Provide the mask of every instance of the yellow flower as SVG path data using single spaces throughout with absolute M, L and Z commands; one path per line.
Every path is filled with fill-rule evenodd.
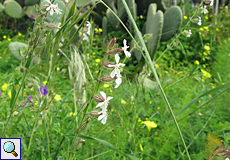
M 208 16 L 205 16 L 205 19 L 208 19 Z
M 202 69 L 201 70 L 201 71 L 206 78 L 211 78 L 211 74 L 208 72 Z
M 227 55 L 230 56 L 230 54 Z
M 98 29 L 96 28 L 94 29 L 97 34 L 98 30 Z
M 148 120 L 148 118 L 145 119 Z
M 8 95 L 11 99 L 11 90 L 8 91 Z
M 204 31 L 204 29 L 203 28 L 199 28 L 199 30 Z
M 159 67 L 159 65 L 157 64 L 155 64 L 155 67 Z
M 18 34 L 18 36 L 21 36 L 22 35 L 19 31 Z
M 184 20 L 185 19 L 189 18 L 187 16 L 183 16 Z
M 226 4 L 225 9 L 228 9 L 228 6 Z
M 87 56 L 89 56 L 89 53 L 87 53 Z
M 71 116 L 75 116 L 75 113 L 71 112 L 68 114 Z
M 139 144 L 141 152 L 142 150 L 143 152 L 142 144 Z
M 140 19 L 143 19 L 143 17 L 144 16 L 140 15 Z
M 6 39 L 9 41 L 11 41 L 11 39 L 9 38 Z
M 210 47 L 206 45 L 204 47 L 205 50 L 209 51 L 210 49 Z
M 102 60 L 99 59 L 94 60 L 98 63 Z
M 144 121 L 142 122 L 141 123 L 141 124 L 145 124 L 146 125 L 149 132 L 151 131 L 151 128 L 156 128 L 157 126 L 157 124 L 153 122 L 149 121 Z
M 99 30 L 99 32 L 102 32 L 103 31 L 100 27 Z
M 209 28 L 206 26 L 203 27 L 203 28 L 208 31 L 209 31 Z
M 5 39 L 8 37 L 5 35 L 2 37 Z
M 202 53 L 206 56 L 208 54 L 205 52 Z
M 93 55 L 95 55 L 95 52 L 93 52 Z
M 198 60 L 196 60 L 195 63 L 197 65 L 199 65 L 200 64 Z
M 107 84 L 104 84 L 103 87 L 105 88 L 107 88 L 111 85 Z
M 9 84 L 4 83 L 3 87 L 2 85 L 2 90 L 4 91 L 8 88 Z
M 219 29 L 217 28 L 216 27 L 216 31 L 219 32 Z
M 61 100 L 61 96 L 59 95 L 55 95 L 54 99 L 58 100 L 57 101 Z
M 138 122 L 142 122 L 139 118 L 138 121 Z
M 59 67 L 56 68 L 58 72 L 60 69 Z
M 126 101 L 122 99 L 121 98 L 121 103 L 125 105 L 126 103 Z
M 42 82 L 45 84 L 47 84 L 47 81 Z
M 150 101 L 149 104 L 152 104 L 152 101 Z

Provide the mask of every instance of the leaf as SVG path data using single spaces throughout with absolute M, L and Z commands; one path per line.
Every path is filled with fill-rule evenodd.
M 230 83 L 227 83 L 227 84 L 217 87 L 206 92 L 193 99 L 193 100 L 189 102 L 190 103 L 186 105 L 176 117 L 176 118 L 180 116 L 182 114 L 196 101 L 198 100 L 196 99 L 198 99 L 209 94 L 214 93 L 220 90 L 221 89 L 226 88 L 230 86 Z
M 94 140 L 98 141 L 98 142 L 107 147 L 113 150 L 118 152 L 123 155 L 132 160 L 139 160 L 137 157 L 126 154 L 116 148 L 111 144 L 108 142 L 107 141 L 96 138 L 89 137 L 85 136 L 77 136 L 80 138 Z
M 14 87 L 12 87 L 11 94 L 10 108 L 13 109 L 13 104 L 15 103 L 13 103 L 16 95 L 16 91 Z

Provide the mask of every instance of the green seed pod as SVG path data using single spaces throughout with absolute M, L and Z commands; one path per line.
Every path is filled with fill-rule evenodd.
M 86 129 L 87 126 L 91 119 L 89 117 L 88 119 L 85 123 L 84 121 L 80 127 L 81 132 L 82 131 Z
M 107 49 L 112 49 L 114 46 L 117 39 L 116 38 L 112 38 L 108 44 Z
M 33 83 L 29 83 L 27 86 L 27 88 L 31 88 L 35 85 Z
M 100 79 L 104 82 L 109 82 L 117 78 L 114 77 L 113 79 L 110 75 L 106 75 L 104 76 Z
M 82 143 L 86 140 L 82 139 L 80 139 L 79 141 L 74 144 L 74 148 L 77 150 L 81 148 L 82 147 Z
M 116 49 L 115 49 L 108 51 L 108 54 L 115 54 L 119 52 L 123 52 L 123 49 L 122 48 L 118 48 Z
M 110 62 L 107 62 L 103 63 L 103 66 L 107 67 L 108 68 L 109 68 L 108 65 L 116 65 L 114 63 Z

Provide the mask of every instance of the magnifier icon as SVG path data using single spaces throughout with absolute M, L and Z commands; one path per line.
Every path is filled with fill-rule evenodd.
M 4 143 L 3 147 L 4 151 L 8 153 L 12 153 L 16 158 L 18 155 L 14 150 L 15 150 L 15 146 L 13 142 L 9 141 L 8 141 Z

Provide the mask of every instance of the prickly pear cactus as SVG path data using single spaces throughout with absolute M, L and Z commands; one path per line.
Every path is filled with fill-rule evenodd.
M 5 8 L 2 4 L 1 2 L 0 4 L 0 12 L 4 11 Z
M 20 55 L 23 55 L 23 52 L 25 48 L 28 48 L 28 45 L 24 43 L 20 42 L 11 42 L 8 47 L 9 47 L 9 49 L 12 54 L 16 59 L 20 61 L 22 60 L 22 56 Z
M 37 11 L 35 7 L 36 6 L 28 6 L 26 9 L 25 13 L 29 18 L 34 19 L 35 19 L 37 15 Z
M 181 9 L 177 6 L 173 6 L 169 8 L 164 14 L 164 22 L 162 34 L 161 39 L 161 41 L 167 41 L 171 39 L 175 34 L 179 28 L 182 22 L 182 13 Z
M 4 2 L 5 8 L 5 10 L 6 14 L 13 18 L 22 18 L 24 15 L 24 11 L 20 5 L 20 4 L 15 1 L 9 0 L 11 1 L 6 1 Z
M 146 25 L 146 33 L 151 34 L 152 34 L 152 37 L 149 39 L 148 39 L 147 43 L 149 48 L 150 54 L 151 59 L 153 59 L 154 56 L 156 51 L 161 38 L 162 31 L 163 25 L 163 12 L 159 10 L 157 12 L 153 17 L 153 13 L 154 14 L 151 9 L 150 12 L 152 12 L 152 14 L 148 13 L 149 16 L 154 18 L 150 19 L 147 16 L 147 21 L 152 21 L 152 23 L 145 23 L 149 25 L 149 26 Z M 148 31 L 147 29 L 148 28 Z
M 163 0 L 136 0 L 137 6 L 138 6 L 137 11 L 139 16 L 140 15 L 144 13 L 144 10 L 147 10 L 149 6 L 151 3 L 155 3 L 157 6 L 157 10 L 161 10 L 162 12 L 166 12 L 165 11 L 167 8 L 164 3 Z
M 133 51 L 135 56 L 138 61 L 140 61 L 142 58 L 142 54 L 140 50 L 136 48 L 135 47 Z M 139 38 L 136 32 L 135 36 L 135 40 L 138 40 Z M 140 39 L 138 45 L 141 46 Z M 132 46 L 134 46 L 134 42 L 132 42 Z M 141 34 L 142 36 L 142 33 Z M 132 47 L 131 46 L 131 48 L 132 48 Z
M 107 29 L 108 23 L 107 18 L 105 17 L 103 17 L 102 22 L 102 29 L 103 33 L 103 37 L 104 39 L 107 35 L 108 27 Z
M 39 4 L 40 0 L 25 0 L 25 5 L 28 6 L 32 6 L 36 4 Z
M 118 12 L 118 16 L 123 22 L 127 17 L 126 11 L 122 2 L 122 0 L 118 0 L 117 2 Z
M 76 7 L 81 7 L 86 5 L 92 2 L 95 2 L 97 0 L 77 0 L 76 3 Z
M 135 1 L 136 0 L 126 0 L 127 2 L 127 4 L 134 19 L 135 20 L 137 16 L 136 7 L 137 7 Z M 132 34 L 134 34 L 134 27 L 132 22 L 129 18 L 128 20 L 129 24 L 129 29 Z M 128 15 L 126 13 L 125 11 L 125 15 Z
M 120 23 L 116 17 L 114 15 L 109 9 L 107 9 L 106 14 L 107 19 L 109 24 L 110 24 L 113 29 L 118 30 L 119 28 Z M 116 12 L 118 11 L 114 10 L 115 13 L 118 13 Z
M 157 8 L 157 5 L 154 3 L 152 3 L 151 5 L 150 3 L 147 14 L 146 27 L 146 32 L 148 32 L 149 34 L 150 28 L 151 27 L 153 22 L 152 21 L 154 16 L 155 16 Z

